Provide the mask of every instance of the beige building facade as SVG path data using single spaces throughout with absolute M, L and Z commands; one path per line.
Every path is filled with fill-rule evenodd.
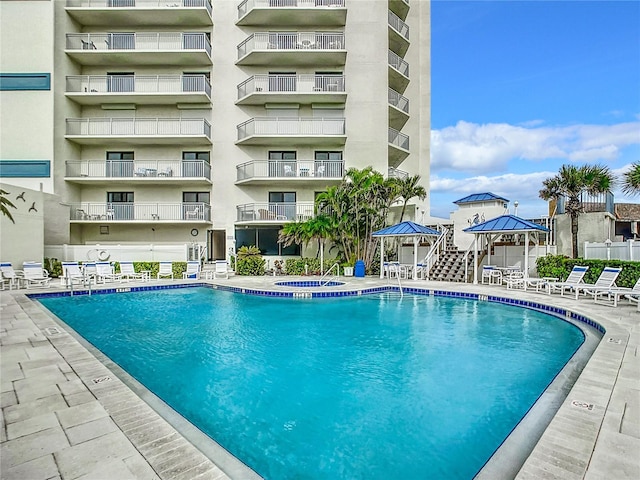
M 221 259 L 242 245 L 257 245 L 265 254 L 279 257 L 304 253 L 294 246 L 284 250 L 277 242 L 277 233 L 284 223 L 313 217 L 315 195 L 340 181 L 346 169 L 370 166 L 390 177 L 420 174 L 424 188 L 429 187 L 430 89 L 430 2 L 426 0 L 90 0 L 41 1 L 0 1 L 2 12 L 2 74 L 33 71 L 33 58 L 15 53 L 6 58 L 7 36 L 14 44 L 22 25 L 43 22 L 31 48 L 41 64 L 35 70 L 51 74 L 47 102 L 33 129 L 10 127 L 7 109 L 3 108 L 2 138 L 15 146 L 25 145 L 24 132 L 38 144 L 47 144 L 50 152 L 30 154 L 50 160 L 50 175 L 37 182 L 27 177 L 2 178 L 3 183 L 29 182 L 56 196 L 45 222 L 45 244 L 199 243 L 207 246 L 207 260 Z M 16 92 L 2 90 L 2 102 L 18 112 Z M 409 219 L 429 210 L 428 199 L 409 208 Z M 20 157 L 20 152 L 3 149 L 0 162 Z M 20 8 L 21 4 L 48 12 L 38 16 Z

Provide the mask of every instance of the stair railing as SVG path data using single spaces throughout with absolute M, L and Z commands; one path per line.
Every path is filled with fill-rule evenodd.
M 439 255 L 438 250 L 441 245 L 444 244 L 448 230 L 446 227 L 439 225 L 442 229 L 441 234 L 432 245 L 422 262 L 422 268 L 421 273 L 423 279 L 427 279 L 430 271 L 434 264 L 438 261 Z
M 332 281 L 337 279 L 339 276 L 339 262 L 338 264 L 337 262 L 333 264 L 321 278 L 319 282 L 320 287 L 325 286 Z M 337 273 L 323 283 L 323 281 L 331 272 L 335 267 Z

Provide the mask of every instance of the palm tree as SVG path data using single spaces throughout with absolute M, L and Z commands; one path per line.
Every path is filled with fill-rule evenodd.
M 578 217 L 583 208 L 581 197 L 584 192 L 591 195 L 606 193 L 614 186 L 614 178 L 608 167 L 598 165 L 594 166 L 585 165 L 580 167 L 569 165 L 563 165 L 556 176 L 543 181 L 543 189 L 539 191 L 539 197 L 545 200 L 558 199 L 562 197 L 566 197 L 565 208 L 571 219 L 572 247 L 572 257 L 577 259 L 578 251 Z
M 426 189 L 421 185 L 419 183 L 421 178 L 419 174 L 412 176 L 408 176 L 402 179 L 394 177 L 393 182 L 396 186 L 397 190 L 397 197 L 403 200 L 403 206 L 401 212 L 399 223 L 402 223 L 407 204 L 412 198 L 417 197 L 421 200 L 425 199 L 427 195 Z
M 622 192 L 629 195 L 633 195 L 640 194 L 640 161 L 639 161 L 632 164 L 631 168 L 623 174 L 622 184 Z
M 0 188 L 0 212 L 11 220 L 15 225 L 15 221 L 12 216 L 8 208 L 9 207 L 16 209 L 15 205 L 5 196 L 9 193 Z

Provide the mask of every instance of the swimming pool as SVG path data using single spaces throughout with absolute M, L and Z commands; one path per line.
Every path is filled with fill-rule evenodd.
M 584 335 L 575 326 L 537 312 L 483 302 L 435 297 L 408 297 L 366 296 L 335 300 L 297 300 L 240 295 L 202 288 L 123 294 L 40 299 L 42 303 L 187 418 L 266 478 L 472 478 L 581 343 Z

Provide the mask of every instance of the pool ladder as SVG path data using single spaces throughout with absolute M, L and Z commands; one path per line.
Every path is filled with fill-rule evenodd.
M 325 286 L 329 283 L 334 280 L 337 280 L 339 277 L 339 265 L 337 262 L 333 264 L 321 278 L 319 281 L 319 286 L 321 287 Z M 329 280 L 324 281 L 325 278 L 328 277 L 331 272 L 335 267 L 337 273 L 328 279 Z

